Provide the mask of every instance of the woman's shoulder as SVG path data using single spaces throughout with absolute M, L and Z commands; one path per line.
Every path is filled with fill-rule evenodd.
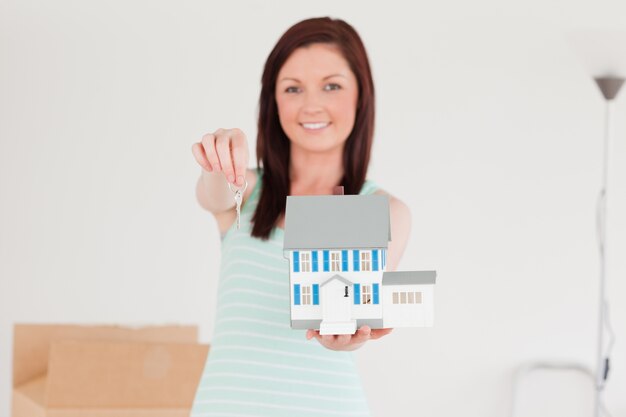
M 373 193 L 375 194 L 388 196 L 389 202 L 391 233 L 392 238 L 389 244 L 388 250 L 389 254 L 387 265 L 390 271 L 394 271 L 400 260 L 408 242 L 410 234 L 412 221 L 411 216 L 411 212 L 407 204 L 383 189 L 379 188 Z
M 377 182 L 369 178 L 367 178 L 362 186 L 360 194 L 363 195 L 371 194 L 378 195 L 384 195 L 388 197 L 390 203 L 390 207 L 396 207 L 401 210 L 408 209 L 408 206 L 399 198 L 389 192 L 385 189 L 380 186 Z
M 384 189 L 379 187 L 377 187 L 373 194 L 378 195 L 386 195 L 389 199 L 390 214 L 392 218 L 397 221 L 407 220 L 410 221 L 411 215 L 410 209 L 408 205 L 399 198 L 393 195 Z

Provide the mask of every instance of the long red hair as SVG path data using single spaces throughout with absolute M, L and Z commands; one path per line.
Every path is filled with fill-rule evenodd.
M 280 124 L 275 94 L 276 81 L 279 71 L 294 50 L 316 43 L 327 43 L 337 46 L 348 63 L 358 82 L 359 92 L 354 126 L 344 146 L 343 157 L 344 176 L 338 185 L 344 186 L 344 194 L 358 194 L 365 180 L 369 163 L 374 131 L 375 107 L 374 86 L 367 54 L 363 43 L 355 29 L 343 20 L 324 17 L 304 20 L 289 28 L 281 37 L 267 58 L 262 77 L 262 86 L 259 103 L 257 147 L 257 166 L 263 170 L 261 195 L 253 219 L 252 235 L 265 240 L 269 238 L 270 233 L 285 210 L 286 198 L 289 194 L 291 181 L 289 176 L 290 142 Z

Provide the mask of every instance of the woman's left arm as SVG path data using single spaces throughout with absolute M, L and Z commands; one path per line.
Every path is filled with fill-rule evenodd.
M 410 210 L 405 203 L 383 191 L 380 191 L 376 194 L 383 194 L 389 196 L 390 214 L 391 240 L 388 245 L 386 271 L 391 271 L 395 270 L 405 250 L 410 235 L 411 223 L 411 215 Z M 368 340 L 375 340 L 390 333 L 393 329 L 372 329 L 368 326 L 361 326 L 354 335 L 320 335 L 318 330 L 313 330 L 309 329 L 306 334 L 307 339 L 315 338 L 325 347 L 332 350 L 349 351 L 355 350 L 359 348 Z
M 411 213 L 409 207 L 402 201 L 388 194 L 389 198 L 391 223 L 391 240 L 388 245 L 386 271 L 395 271 L 404 253 L 410 235 L 411 227 Z

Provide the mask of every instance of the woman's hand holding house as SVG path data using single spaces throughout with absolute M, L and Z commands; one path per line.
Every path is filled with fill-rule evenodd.
M 316 338 L 320 344 L 329 349 L 340 351 L 352 351 L 357 349 L 364 345 L 369 340 L 376 340 L 390 333 L 393 329 L 389 328 L 383 329 L 372 329 L 368 326 L 364 325 L 355 332 L 357 333 L 350 335 L 320 335 L 318 330 L 309 329 L 306 334 L 307 340 L 311 340 L 312 338 Z

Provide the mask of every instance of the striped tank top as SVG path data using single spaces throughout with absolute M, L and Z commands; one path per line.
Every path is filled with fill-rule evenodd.
M 257 184 L 241 210 L 241 223 L 239 231 L 234 224 L 222 238 L 222 252 L 214 333 L 209 353 L 191 410 L 191 417 L 259 417 L 263 416 L 282 417 L 349 417 L 369 416 L 369 410 L 352 352 L 340 352 L 327 349 L 314 339 L 306 340 L 306 330 L 292 330 L 290 325 L 289 261 L 283 257 L 283 229 L 274 227 L 267 242 L 251 236 L 251 220 L 260 196 L 262 170 L 258 170 Z M 366 181 L 360 194 L 371 194 L 377 189 L 372 181 Z

